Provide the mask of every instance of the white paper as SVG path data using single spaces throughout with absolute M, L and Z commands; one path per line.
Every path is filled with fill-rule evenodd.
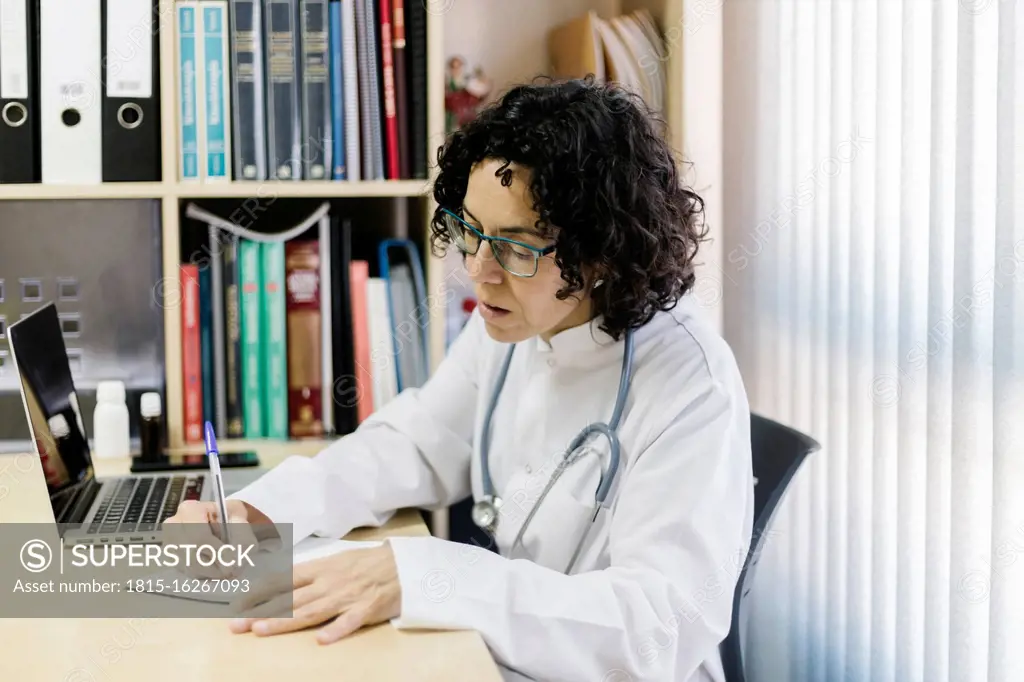
M 187 580 L 191 589 L 187 592 L 152 591 L 152 594 L 207 602 L 227 604 L 232 601 L 225 596 L 224 592 L 211 589 L 214 580 L 201 580 L 197 582 L 177 568 L 169 568 L 157 572 L 143 580 L 155 582 L 162 579 L 165 586 L 171 584 L 175 580 Z M 293 549 L 293 566 L 353 549 L 381 546 L 381 541 L 350 541 L 310 536 L 297 543 Z
M 0 99 L 27 99 L 29 95 L 27 17 L 26 10 L 27 0 L 0 0 Z

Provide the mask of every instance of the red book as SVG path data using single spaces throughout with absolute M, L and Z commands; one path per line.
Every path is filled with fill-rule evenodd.
M 285 243 L 285 276 L 287 333 L 289 434 L 294 438 L 323 436 L 321 387 L 322 389 L 322 362 L 320 282 L 320 265 L 319 242 L 315 240 L 292 241 Z
M 410 167 L 408 100 L 408 85 L 406 73 L 406 37 L 404 11 L 404 0 L 393 0 L 393 15 L 392 19 L 393 33 L 393 40 L 392 44 L 394 53 L 393 59 L 397 117 L 398 125 L 398 146 L 400 177 L 404 179 L 411 178 Z
M 200 322 L 200 306 L 199 273 L 197 264 L 182 264 L 180 268 L 181 302 L 183 398 L 184 441 L 189 442 L 201 442 L 203 438 L 203 409 Z
M 381 58 L 384 91 L 383 95 L 385 132 L 386 168 L 386 178 L 391 179 L 400 179 L 398 127 L 395 92 L 394 56 L 392 42 L 392 23 L 391 0 L 379 0 L 380 16 Z
M 350 282 L 353 340 L 357 394 L 357 417 L 359 424 L 373 413 L 373 384 L 369 330 L 367 291 L 369 272 L 367 261 L 352 260 L 350 264 Z

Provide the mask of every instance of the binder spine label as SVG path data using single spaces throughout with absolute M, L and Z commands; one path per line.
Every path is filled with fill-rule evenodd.
M 250 180 L 266 180 L 266 163 L 264 129 L 263 51 L 261 3 L 257 0 L 231 0 L 231 9 L 233 16 L 231 37 L 232 47 L 232 86 L 234 90 L 233 120 L 234 124 L 234 170 L 237 179 Z
M 226 114 L 228 106 L 226 95 L 225 71 L 227 66 L 226 51 L 227 44 L 225 2 L 214 3 L 209 0 L 202 2 L 203 26 L 203 36 L 205 63 L 205 85 L 206 178 L 210 180 L 230 180 L 228 158 L 227 121 Z
M 181 172 L 183 180 L 199 180 L 199 163 L 196 78 L 196 6 L 177 5 L 180 64 L 180 83 L 179 100 L 180 104 Z
M 149 0 L 106 0 L 107 22 L 106 50 L 103 67 L 108 97 L 129 97 L 148 98 L 152 96 L 153 52 L 152 8 Z
M 0 0 L 0 99 L 29 99 L 29 62 L 28 53 L 27 0 Z
M 301 38 L 303 59 L 302 78 L 302 118 L 303 142 L 300 148 L 304 175 L 308 179 L 319 180 L 327 178 L 331 162 L 332 147 L 328 39 L 329 14 L 327 0 L 300 0 L 302 4 L 302 17 Z

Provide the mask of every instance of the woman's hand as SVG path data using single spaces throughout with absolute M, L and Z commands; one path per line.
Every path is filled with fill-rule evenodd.
M 243 614 L 250 609 L 262 612 L 276 601 L 286 610 L 291 599 L 292 618 L 245 617 L 232 621 L 231 628 L 236 634 L 251 631 L 257 635 L 270 635 L 294 631 L 329 621 L 317 634 L 318 643 L 327 644 L 335 642 L 364 626 L 379 623 L 400 616 L 401 592 L 393 551 L 386 541 L 382 546 L 349 550 L 335 555 L 295 565 L 292 572 L 293 582 L 290 594 L 283 594 L 270 583 L 260 585 L 238 602 L 236 608 Z

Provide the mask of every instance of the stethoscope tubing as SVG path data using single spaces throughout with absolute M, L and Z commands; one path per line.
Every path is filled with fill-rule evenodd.
M 625 347 L 615 405 L 609 424 L 599 423 L 589 425 L 577 434 L 521 526 L 510 549 L 510 554 L 519 546 L 532 519 L 549 492 L 563 472 L 586 453 L 581 447 L 594 433 L 599 433 L 608 439 L 610 447 L 608 468 L 603 468 L 595 497 L 596 507 L 591 523 L 595 520 L 598 512 L 605 502 L 613 484 L 620 464 L 620 447 L 617 430 L 625 405 L 631 379 L 634 351 L 632 330 L 627 330 L 624 343 Z M 483 493 L 486 500 L 495 498 L 489 467 L 489 453 L 491 421 L 510 366 L 516 344 L 512 344 L 504 360 L 495 385 L 485 418 L 481 435 L 481 472 Z M 570 571 L 575 564 L 587 533 L 585 532 L 578 542 L 566 572 Z

